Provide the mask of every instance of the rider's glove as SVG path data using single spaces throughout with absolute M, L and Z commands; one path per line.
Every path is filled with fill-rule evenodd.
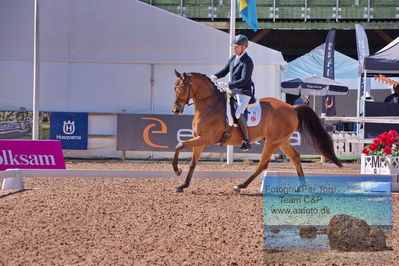
M 210 78 L 212 82 L 214 82 L 218 79 L 215 75 L 211 75 Z
M 220 88 L 225 89 L 223 90 L 229 89 L 229 85 L 227 83 L 223 82 L 219 82 L 219 84 L 218 84 Z

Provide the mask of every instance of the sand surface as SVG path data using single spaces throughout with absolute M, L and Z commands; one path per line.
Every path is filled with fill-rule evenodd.
M 239 195 L 230 189 L 244 180 L 233 178 L 193 179 L 192 186 L 183 193 L 172 193 L 172 189 L 182 182 L 182 178 L 75 178 L 25 178 L 25 192 L 0 191 L 0 265 L 168 265 L 262 265 L 264 260 L 262 231 L 263 203 L 259 189 L 261 180 L 257 179 L 244 191 Z M 267 257 L 270 262 L 277 263 L 282 262 L 282 258 L 289 256 L 301 262 L 306 258 L 317 265 L 325 265 L 324 262 L 339 264 L 350 259 L 361 260 L 358 265 L 365 265 L 371 263 L 380 265 L 386 261 L 388 251 L 372 253 L 366 252 L 352 252 L 348 253 L 326 252 L 321 255 L 315 256 L 293 251 L 288 254 L 277 253 Z M 171 170 L 170 162 L 69 161 L 67 165 L 68 169 L 160 169 Z M 399 265 L 399 232 L 398 219 L 399 193 L 394 193 L 393 198 L 394 230 L 389 242 L 393 249 L 392 264 Z M 330 165 L 324 166 L 320 164 L 304 164 L 305 172 L 359 173 L 360 166 L 351 163 L 341 170 Z M 239 163 L 229 166 L 219 163 L 201 162 L 197 169 L 208 170 L 253 170 L 255 166 Z M 270 170 L 295 171 L 291 164 L 270 164 Z M 188 169 L 187 161 L 182 168 Z

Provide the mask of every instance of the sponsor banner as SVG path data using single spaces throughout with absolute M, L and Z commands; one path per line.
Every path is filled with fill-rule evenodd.
M 8 169 L 65 169 L 65 164 L 60 141 L 41 140 L 37 141 L 29 140 L 0 140 L 0 171 Z
M 191 115 L 182 115 L 178 116 L 170 115 L 140 114 L 118 114 L 117 119 L 117 150 L 146 151 L 174 151 L 177 143 L 187 140 L 193 137 L 193 133 L 191 128 L 193 116 Z M 226 149 L 220 146 L 213 145 L 212 147 L 208 147 L 203 151 L 222 152 Z
M 335 78 L 334 52 L 335 48 L 335 37 L 336 29 L 332 28 L 328 33 L 326 40 L 324 60 L 324 64 L 323 77 L 326 77 L 334 80 Z M 326 113 L 326 116 L 332 116 L 336 115 L 336 114 L 335 96 L 327 95 L 323 97 L 322 113 Z
M 60 140 L 62 145 L 63 150 L 64 149 L 83 150 L 87 150 L 88 130 L 88 113 L 82 113 L 60 112 L 52 112 L 50 117 L 51 121 L 50 126 L 50 139 L 56 140 Z
M 358 24 L 355 24 L 356 38 L 357 48 L 357 52 L 359 64 L 359 76 L 361 80 L 360 85 L 360 94 L 363 95 L 364 91 L 364 79 L 362 75 L 363 70 L 362 70 L 364 62 L 364 58 L 368 56 L 369 56 L 369 50 L 368 39 L 365 31 L 362 25 Z M 371 79 L 367 77 L 367 81 L 366 94 L 370 94 L 371 84 Z
M 180 142 L 185 141 L 193 137 L 192 126 L 193 115 L 182 115 L 178 116 L 172 115 L 146 114 L 118 114 L 117 119 L 117 150 L 144 151 L 174 151 L 176 145 Z M 296 131 L 291 138 L 291 143 L 298 152 L 302 154 L 316 154 L 310 145 L 304 145 L 303 137 L 300 133 Z M 251 145 L 251 149 L 248 153 L 261 153 L 263 148 L 263 141 L 259 141 Z M 204 149 L 205 152 L 226 152 L 226 146 L 213 145 Z M 238 147 L 234 147 L 234 152 L 241 152 Z M 187 148 L 185 151 L 189 151 Z

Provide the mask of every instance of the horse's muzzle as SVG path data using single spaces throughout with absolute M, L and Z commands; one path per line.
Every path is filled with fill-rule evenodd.
M 184 106 L 181 106 L 177 104 L 174 104 L 172 108 L 172 112 L 176 115 L 182 114 L 184 109 Z

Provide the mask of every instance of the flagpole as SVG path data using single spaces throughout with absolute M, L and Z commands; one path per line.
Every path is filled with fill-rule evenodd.
M 35 4 L 34 11 L 34 33 L 33 66 L 33 123 L 32 136 L 32 140 L 39 140 L 39 111 L 40 107 L 39 103 L 40 87 L 40 47 L 39 42 L 40 44 L 39 37 L 40 36 L 39 29 L 39 0 L 35 0 L 34 3 Z
M 230 57 L 233 56 L 233 50 L 231 47 L 231 43 L 233 43 L 235 35 L 235 29 L 236 11 L 236 0 L 231 0 L 230 15 L 230 34 L 229 51 L 229 55 Z
M 358 120 L 360 117 L 360 110 L 361 92 L 362 74 L 362 72 L 358 78 L 358 82 L 357 99 L 357 112 L 356 114 Z M 359 136 L 360 130 L 360 122 L 357 122 L 356 127 L 356 132 L 357 136 Z
M 233 43 L 235 35 L 235 30 L 236 10 L 236 0 L 231 0 L 230 13 L 230 37 L 228 46 L 229 52 L 229 57 L 230 59 L 233 55 L 233 51 L 231 47 L 231 43 Z M 226 162 L 228 165 L 233 163 L 233 146 L 229 145 L 227 147 L 227 152 L 226 150 L 227 155 Z M 231 72 L 229 75 L 229 79 L 231 80 Z

